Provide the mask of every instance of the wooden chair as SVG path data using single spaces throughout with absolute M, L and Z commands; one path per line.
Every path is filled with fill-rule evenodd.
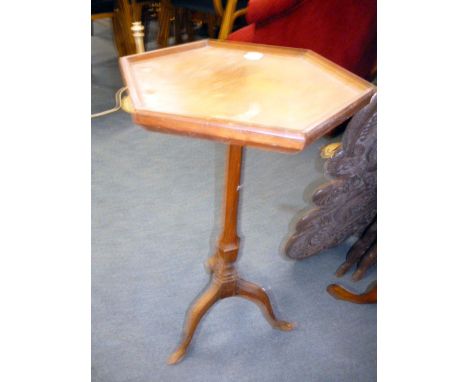
M 119 56 L 123 56 L 136 53 L 135 43 L 131 33 L 131 29 L 132 21 L 136 21 L 141 19 L 141 10 L 144 3 L 149 3 L 145 0 L 136 1 L 134 0 L 128 1 L 130 0 L 91 0 L 91 21 L 104 18 L 112 18 L 113 36 L 115 45 Z
M 219 32 L 227 35 L 231 31 L 236 18 L 246 13 L 247 0 L 161 0 L 159 19 L 159 28 L 158 45 L 161 47 L 167 47 L 170 33 L 170 23 L 171 19 L 175 19 L 175 33 L 176 43 L 182 42 L 181 35 L 182 24 L 185 24 L 190 41 L 193 37 L 191 26 L 192 20 L 191 12 L 198 12 L 207 16 L 206 19 L 208 27 L 210 38 L 215 38 L 215 29 L 218 21 L 222 19 L 227 21 L 224 31 Z
M 218 38 L 221 40 L 226 40 L 231 29 L 236 16 L 234 10 L 236 5 L 236 1 L 230 2 L 232 1 L 228 0 L 228 4 L 221 23 L 221 27 L 220 32 Z M 145 53 L 145 27 L 142 23 L 142 21 L 133 21 L 131 28 L 133 42 L 135 46 L 136 53 Z M 121 99 L 118 105 L 116 106 L 117 110 L 121 108 L 125 111 L 129 113 L 133 113 L 133 106 L 129 97 L 124 95 Z

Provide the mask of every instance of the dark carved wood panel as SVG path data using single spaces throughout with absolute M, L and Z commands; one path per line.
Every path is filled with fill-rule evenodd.
M 353 281 L 357 281 L 363 278 L 368 269 L 375 265 L 377 261 L 377 220 L 374 220 L 366 229 L 361 236 L 350 249 L 347 254 L 345 262 L 342 263 L 336 272 L 336 276 L 340 277 L 347 273 L 350 268 L 356 263 L 356 269 L 352 276 Z
M 326 161 L 324 168 L 325 175 L 332 180 L 320 186 L 313 194 L 312 201 L 315 206 L 305 214 L 296 226 L 296 231 L 289 239 L 286 245 L 285 250 L 287 256 L 294 259 L 299 259 L 311 256 L 341 243 L 352 235 L 361 235 L 366 228 L 376 219 L 377 206 L 377 97 L 375 94 L 370 103 L 356 114 L 351 120 L 343 136 L 342 146 L 334 156 Z

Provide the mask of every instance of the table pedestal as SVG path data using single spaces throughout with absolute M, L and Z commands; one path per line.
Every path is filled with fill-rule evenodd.
M 211 281 L 208 287 L 200 297 L 193 303 L 188 312 L 182 341 L 177 350 L 168 359 L 168 364 L 174 364 L 180 361 L 184 356 L 199 322 L 203 316 L 215 302 L 224 298 L 236 296 L 250 300 L 259 306 L 268 322 L 276 329 L 288 331 L 294 328 L 294 324 L 276 319 L 269 297 L 264 289 L 257 285 L 239 277 L 235 263 L 237 258 L 239 246 L 239 238 L 237 234 L 237 216 L 243 148 L 240 146 L 230 145 L 228 149 L 226 170 L 224 227 L 219 239 L 217 253 L 208 260 L 208 266 L 212 273 Z

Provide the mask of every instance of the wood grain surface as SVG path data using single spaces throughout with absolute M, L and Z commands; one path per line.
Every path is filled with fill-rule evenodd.
M 317 54 L 307 50 L 214 40 L 205 40 L 122 58 L 120 62 L 123 76 L 127 84 L 135 108 L 134 121 L 151 130 L 196 136 L 237 144 L 257 146 L 282 151 L 299 151 L 352 115 L 367 103 L 375 90 L 374 86 Z

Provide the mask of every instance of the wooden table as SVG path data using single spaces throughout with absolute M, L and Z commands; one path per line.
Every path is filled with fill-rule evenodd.
M 179 347 L 168 359 L 168 364 L 174 364 L 183 358 L 201 318 L 215 302 L 226 297 L 240 296 L 258 304 L 271 326 L 281 330 L 292 330 L 293 324 L 276 318 L 268 296 L 263 288 L 240 277 L 236 269 L 239 241 L 237 233 L 237 218 L 243 145 L 284 152 L 298 152 L 350 117 L 368 102 L 376 90 L 374 86 L 322 57 L 310 51 L 253 44 L 204 40 L 196 42 L 120 58 L 121 69 L 135 109 L 133 116 L 134 122 L 151 131 L 171 133 L 216 140 L 228 144 L 224 204 L 224 226 L 218 242 L 217 252 L 207 261 L 212 274 L 211 283 L 188 311 L 183 338 Z

